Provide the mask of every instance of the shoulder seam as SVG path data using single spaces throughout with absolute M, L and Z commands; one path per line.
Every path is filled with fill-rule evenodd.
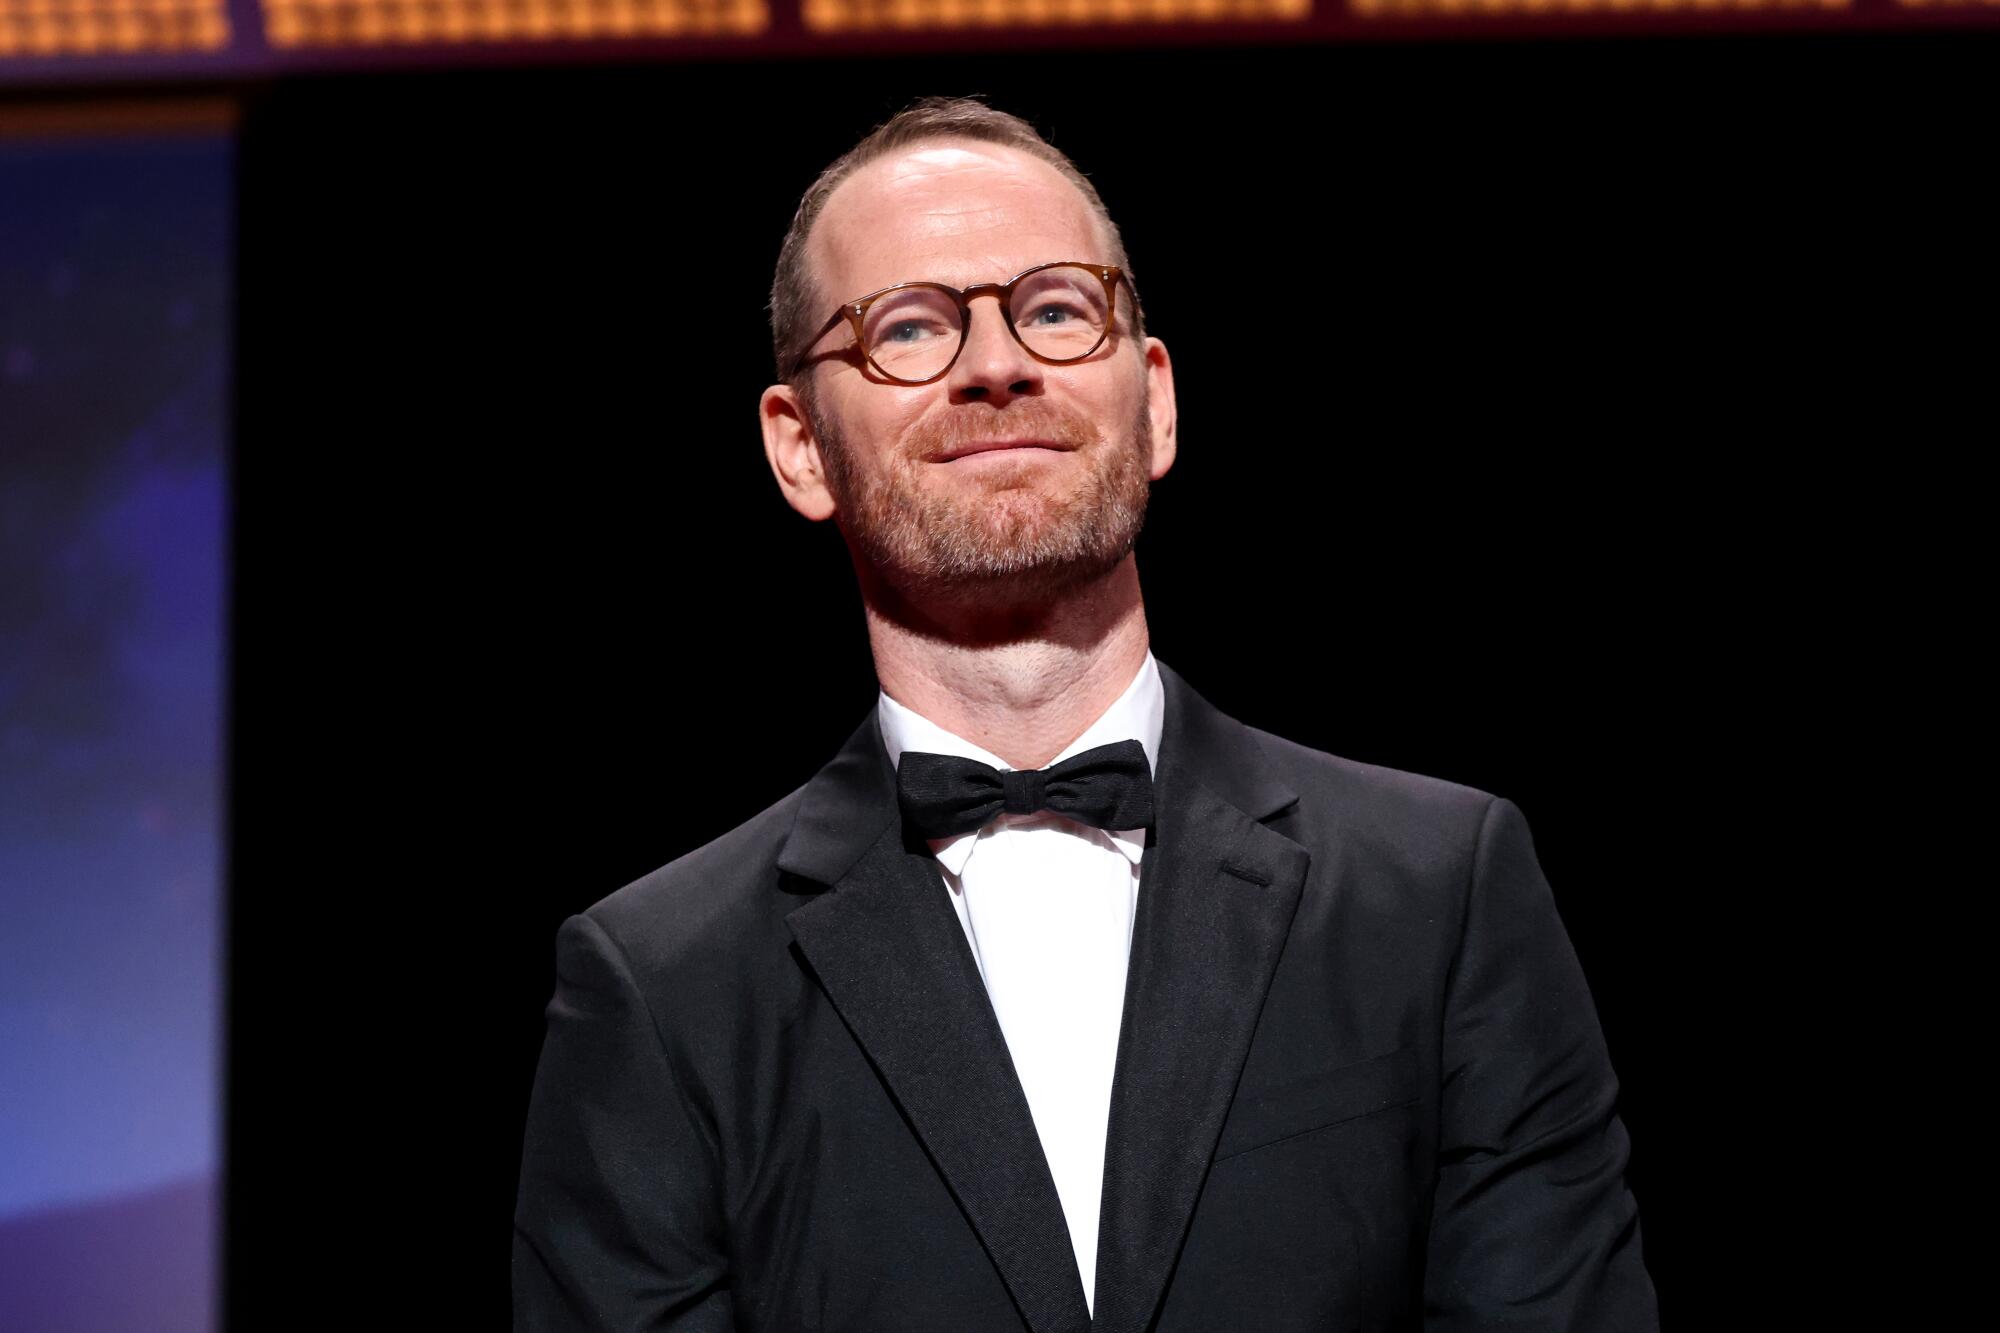
M 612 952 L 624 980 L 637 997 L 651 1029 L 662 1058 L 672 1072 L 676 1088 L 682 1091 L 681 1100 L 685 1107 L 689 1101 L 689 1091 L 699 1088 L 699 1083 L 668 1043 L 645 990 L 638 982 L 629 954 L 612 932 L 586 912 L 577 915 L 602 937 Z M 710 1106 L 708 1117 L 692 1116 L 707 1148 L 719 1181 L 726 1166 L 722 1159 L 719 1144 L 710 1130 L 714 1110 Z
M 1448 1016 L 1450 995 L 1464 950 L 1483 851 L 1491 821 L 1503 798 L 1488 794 L 1488 800 L 1481 812 L 1467 865 L 1464 883 L 1458 898 L 1460 917 L 1453 947 L 1443 980 L 1439 1011 Z

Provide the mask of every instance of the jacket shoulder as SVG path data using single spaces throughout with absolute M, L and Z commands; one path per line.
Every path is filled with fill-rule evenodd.
M 608 894 L 583 912 L 617 944 L 639 978 L 680 977 L 696 983 L 736 975 L 747 957 L 790 935 L 782 918 L 802 900 L 797 893 L 783 892 L 777 858 L 797 818 L 805 790 L 803 785 L 742 824 Z
M 1383 807 L 1384 813 L 1405 812 L 1421 816 L 1422 812 L 1481 811 L 1496 798 L 1494 793 L 1450 780 L 1352 759 L 1310 747 L 1246 724 L 1245 730 L 1261 745 L 1273 766 L 1298 785 Z
M 1302 830 L 1315 837 L 1338 837 L 1350 851 L 1371 853 L 1416 873 L 1433 872 L 1453 879 L 1468 868 L 1496 794 L 1467 784 L 1349 758 L 1303 745 L 1261 729 L 1245 726 L 1267 757 L 1270 768 L 1300 795 L 1294 819 Z

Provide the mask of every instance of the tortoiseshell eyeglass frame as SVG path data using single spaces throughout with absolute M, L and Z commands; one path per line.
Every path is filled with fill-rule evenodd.
M 793 354 L 786 376 L 795 375 L 809 359 L 807 352 L 844 319 L 848 321 L 856 338 L 852 347 L 821 354 L 830 357 L 857 350 L 876 374 L 893 383 L 910 386 L 932 383 L 948 374 L 963 351 L 969 332 L 971 317 L 970 300 L 978 295 L 993 294 L 999 296 L 1005 324 L 1017 343 L 1035 359 L 1051 365 L 1073 364 L 1095 354 L 1117 329 L 1116 288 L 1124 276 L 1121 267 L 1086 261 L 1056 261 L 1031 267 L 1003 283 L 980 283 L 961 289 L 934 282 L 903 282 L 845 303 L 804 343 L 800 352 Z M 946 365 L 932 376 L 912 380 L 887 372 L 865 350 L 864 323 L 869 308 L 885 295 L 914 288 L 931 288 L 952 297 L 960 311 L 960 341 Z M 1035 274 L 1056 267 L 1077 267 L 1095 274 L 1103 284 L 1108 313 L 1104 333 L 1090 349 L 1074 357 L 1052 358 L 1043 355 L 1027 344 L 1014 324 L 1010 300 L 1018 283 Z

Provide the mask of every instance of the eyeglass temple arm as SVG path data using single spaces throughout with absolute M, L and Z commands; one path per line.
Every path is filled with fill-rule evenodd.
M 783 370 L 782 378 L 789 378 L 797 373 L 804 361 L 809 350 L 830 331 L 842 322 L 849 315 L 849 307 L 842 306 L 789 356 Z

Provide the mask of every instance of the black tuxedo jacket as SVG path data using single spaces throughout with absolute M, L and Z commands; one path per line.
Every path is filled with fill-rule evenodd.
M 1516 806 L 1477 790 L 1310 751 L 1223 715 L 1162 663 L 1166 707 L 1110 1106 L 1093 1319 L 1086 1303 L 1059 1199 L 979 972 L 929 848 L 902 836 L 893 775 L 873 711 L 814 779 L 742 826 L 607 897 L 558 932 L 559 978 L 531 1099 L 515 1220 L 513 1280 L 517 1330 L 843 1330 L 852 1333 L 1284 1333 L 1288 1330 L 1637 1330 L 1657 1327 L 1609 1064 L 1592 1003 Z

